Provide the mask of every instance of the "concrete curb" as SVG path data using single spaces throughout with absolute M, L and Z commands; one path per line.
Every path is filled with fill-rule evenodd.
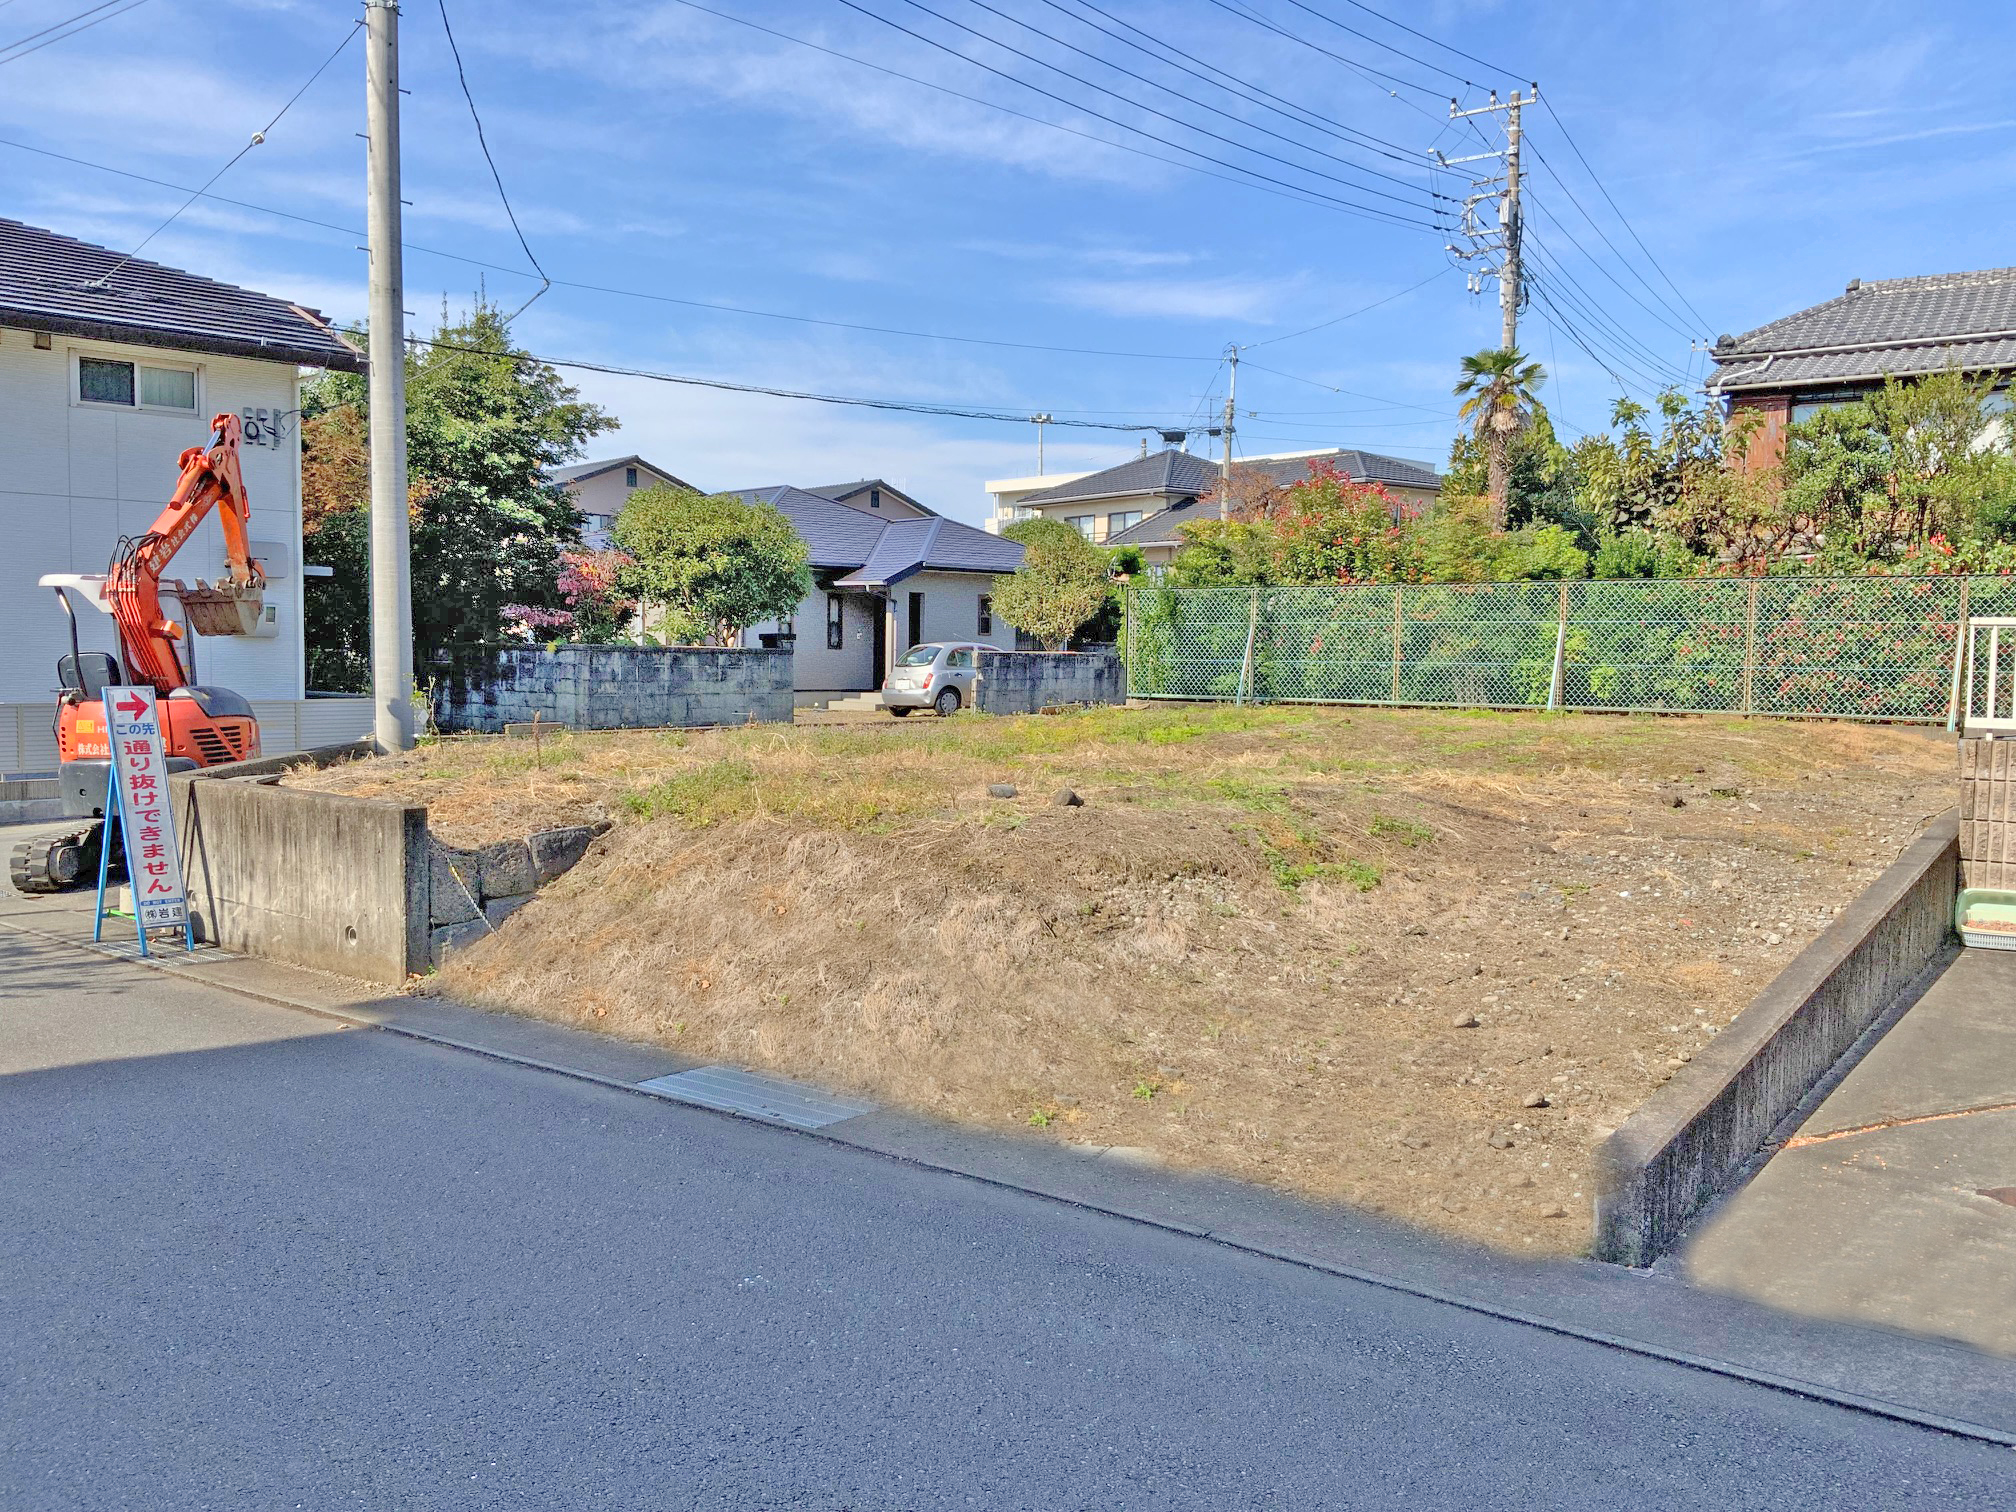
M 1957 810 L 1941 815 L 1679 1075 L 1662 1087 L 1596 1149 L 1595 1258 L 1644 1267 L 1673 1245 L 1698 1214 L 1736 1181 L 1779 1126 L 1905 994 L 1948 943 L 1959 875 Z
M 177 957 L 142 959 L 120 948 L 93 944 L 9 920 L 0 920 L 0 927 L 170 975 L 184 975 L 213 988 L 265 1004 L 515 1066 L 662 1103 L 697 1115 L 756 1123 L 784 1137 L 817 1139 L 887 1160 L 1199 1240 L 1227 1249 L 1642 1357 L 1962 1438 L 2016 1448 L 2016 1431 L 1954 1417 L 1796 1377 L 1630 1337 L 1325 1258 L 1284 1245 L 1248 1239 L 1117 1201 L 1097 1200 L 975 1170 L 849 1137 L 845 1124 L 814 1130 L 794 1128 L 666 1095 L 647 1086 L 588 1069 L 372 1017 L 345 1008 L 182 971 Z

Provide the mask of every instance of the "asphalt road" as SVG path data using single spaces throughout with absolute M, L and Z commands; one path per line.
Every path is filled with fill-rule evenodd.
M 2012 1453 L 1435 1304 L 863 1152 L 279 1009 L 0 932 L 0 1507 L 70 1507 L 1508 1507 L 1921 1508 L 2008 1505 L 2016 1479 Z

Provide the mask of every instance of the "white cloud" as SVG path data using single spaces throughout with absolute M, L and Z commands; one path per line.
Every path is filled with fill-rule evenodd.
M 1309 281 L 1304 274 L 1289 278 L 1265 280 L 1234 277 L 1210 279 L 1153 279 L 1139 278 L 1066 280 L 1053 285 L 1048 293 L 1058 302 L 1115 316 L 1271 323 L 1283 306 L 1300 295 Z

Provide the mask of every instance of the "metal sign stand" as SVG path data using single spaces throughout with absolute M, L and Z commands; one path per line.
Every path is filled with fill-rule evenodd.
M 93 940 L 100 943 L 107 913 L 125 916 L 105 905 L 115 839 L 123 855 L 133 898 L 133 918 L 140 956 L 149 956 L 148 917 L 155 914 L 155 928 L 182 927 L 185 952 L 194 952 L 193 916 L 188 907 L 175 842 L 172 807 L 168 796 L 158 709 L 153 690 L 106 687 L 101 695 L 106 712 L 111 759 L 105 803 Z M 150 893 L 161 893 L 159 900 L 142 903 L 142 872 L 163 875 L 159 885 L 149 882 Z M 136 837 L 132 802 L 133 793 L 142 795 L 133 799 L 145 812 Z

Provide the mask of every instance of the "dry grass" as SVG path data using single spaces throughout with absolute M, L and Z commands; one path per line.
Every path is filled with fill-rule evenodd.
M 951 1118 L 1086 1143 L 1145 1147 L 1166 1159 L 1377 1209 L 1504 1247 L 1568 1252 L 1587 1242 L 1588 1148 L 1709 1038 L 1946 800 L 1950 752 L 1923 733 L 1843 725 L 1366 711 L 1159 708 L 1016 720 L 959 719 L 884 728 L 550 737 L 538 758 L 521 742 L 465 740 L 293 780 L 425 800 L 444 837 L 464 844 L 606 813 L 618 828 L 494 938 L 452 959 L 440 990 L 834 1085 Z M 1053 807 L 1048 794 L 1068 782 L 1086 807 Z M 1006 779 L 1024 796 L 991 800 L 984 785 Z

